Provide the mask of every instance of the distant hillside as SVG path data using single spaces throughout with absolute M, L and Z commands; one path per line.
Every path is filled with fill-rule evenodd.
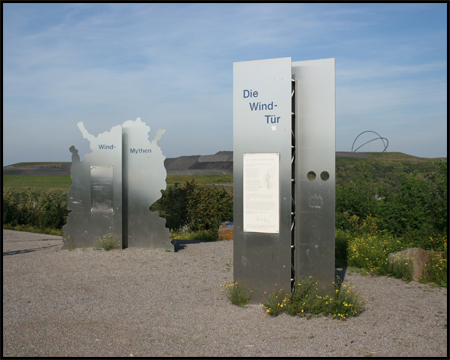
M 370 173 L 374 178 L 377 183 L 393 186 L 401 172 L 410 173 L 417 170 L 421 177 L 434 170 L 434 164 L 442 160 L 447 161 L 447 158 L 420 158 L 398 152 L 374 152 L 364 153 L 336 152 L 336 184 L 338 186 L 353 179 L 356 173 L 357 166 L 365 163 Z M 169 158 L 165 159 L 165 164 L 168 174 L 175 175 L 220 175 L 233 173 L 233 151 L 220 151 L 213 155 L 203 155 L 183 156 L 175 158 Z M 8 166 L 3 168 L 3 175 L 70 175 L 70 169 L 71 163 L 62 163 L 48 162 L 46 163 L 20 163 Z
M 167 158 L 164 163 L 168 174 L 185 175 L 216 174 L 233 174 L 233 151 L 220 151 L 213 155 L 184 156 L 176 158 Z
M 70 175 L 71 162 L 63 162 L 65 163 L 57 162 L 28 162 L 24 163 L 19 163 L 10 165 L 3 168 L 3 175 Z
M 336 185 L 338 186 L 353 179 L 356 173 L 356 168 L 364 163 L 367 167 L 369 174 L 373 177 L 375 182 L 380 185 L 395 186 L 399 176 L 402 173 L 410 173 L 417 171 L 422 177 L 430 173 L 435 170 L 435 164 L 442 160 L 447 162 L 447 158 L 421 158 L 409 155 L 399 152 L 369 152 L 367 158 L 358 158 L 336 157 Z

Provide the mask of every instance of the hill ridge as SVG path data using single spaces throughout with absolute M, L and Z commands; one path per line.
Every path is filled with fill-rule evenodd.
M 220 151 L 211 155 L 190 155 L 171 158 L 166 158 L 164 164 L 168 174 L 179 175 L 221 175 L 233 173 L 233 151 Z M 30 162 L 28 163 L 19 163 L 3 167 L 3 175 L 70 175 L 71 162 Z M 446 161 L 447 158 L 421 158 L 399 152 L 352 152 L 336 151 L 336 158 L 342 158 L 339 163 L 353 162 L 359 158 L 372 160 L 393 161 L 401 161 L 421 163 L 441 159 Z M 335 167 L 338 169 L 338 160 Z

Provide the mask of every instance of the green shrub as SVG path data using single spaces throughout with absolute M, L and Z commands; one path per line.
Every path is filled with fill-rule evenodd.
M 73 241 L 70 236 L 70 234 L 67 238 L 63 236 L 62 239 L 64 245 L 69 251 L 73 251 L 75 248 L 74 243 L 73 245 Z
M 100 247 L 101 247 L 106 251 L 107 251 L 118 248 L 120 249 L 121 247 L 121 243 L 120 239 L 118 239 L 111 234 L 107 235 L 106 235 L 99 239 L 98 240 Z
M 340 229 L 335 229 L 335 263 L 337 267 L 347 266 L 348 260 L 347 255 L 348 257 L 348 250 L 347 252 L 348 244 L 352 237 L 348 231 L 344 231 Z
M 272 316 L 276 316 L 285 311 L 286 311 L 289 303 L 289 296 L 285 291 L 281 290 L 280 290 L 268 295 L 267 302 L 263 304 L 262 305 L 266 307 L 266 313 L 267 313 Z
M 285 312 L 290 315 L 306 316 L 308 318 L 315 315 L 331 316 L 337 319 L 344 320 L 349 317 L 359 315 L 363 309 L 364 301 L 358 294 L 354 293 L 353 288 L 346 285 L 336 284 L 335 293 L 324 296 L 318 295 L 316 290 L 318 282 L 309 277 L 308 279 L 304 279 L 295 285 L 294 290 L 290 296 L 281 291 L 276 292 L 268 297 L 267 303 L 261 304 L 266 307 L 266 311 L 269 315 L 276 316 L 281 313 Z
M 18 231 L 35 233 L 44 234 L 62 236 L 64 232 L 60 229 L 42 228 L 37 228 L 33 226 L 27 225 L 17 225 L 13 226 L 9 224 L 3 224 L 3 229 L 12 230 Z
M 2 216 L 3 214 L 3 224 L 9 224 L 12 226 L 18 225 L 18 202 L 16 198 L 12 192 L 8 189 L 3 189 Z
M 186 185 L 188 189 L 187 196 L 187 203 L 188 221 L 187 225 L 193 230 L 208 230 L 218 232 L 219 224 L 226 221 L 233 221 L 233 197 L 223 187 L 219 188 L 214 185 L 211 187 L 204 185 L 198 185 L 194 180 Z
M 166 227 L 170 229 L 179 229 L 186 225 L 188 221 L 187 200 L 187 193 L 188 189 L 186 187 L 182 187 L 176 182 L 174 186 L 162 191 L 162 197 L 150 207 L 150 211 L 158 211 L 159 215 L 160 216 L 166 219 Z
M 447 277 L 448 273 L 447 260 L 447 246 L 444 246 L 443 257 L 437 255 L 431 256 L 427 263 L 425 264 L 423 276 L 426 281 L 431 281 L 438 285 L 443 287 L 447 287 Z
M 390 273 L 388 259 L 388 254 L 396 252 L 412 247 L 411 244 L 406 244 L 401 241 L 401 239 L 396 238 L 386 232 L 380 232 L 378 233 L 367 234 L 355 237 L 354 237 L 349 241 L 348 246 L 347 262 L 348 266 L 353 266 L 366 269 L 372 273 L 386 275 Z
M 447 163 L 441 160 L 435 167 L 435 171 L 424 178 L 419 177 L 417 172 L 400 175 L 394 188 L 376 187 L 369 172 L 369 165 L 364 164 L 356 169 L 356 175 L 353 180 L 341 186 L 336 189 L 336 229 L 349 231 L 356 236 L 371 232 L 370 227 L 374 224 L 381 230 L 386 230 L 393 236 L 400 239 L 402 243 L 429 250 L 440 251 L 444 245 L 442 241 L 436 240 L 446 238 L 448 225 L 447 212 Z M 436 239 L 430 243 L 430 238 Z
M 194 179 L 183 186 L 176 185 L 163 192 L 163 196 L 149 208 L 152 211 L 158 210 L 160 216 L 166 219 L 166 226 L 177 231 L 183 227 L 187 226 L 191 231 L 209 231 L 217 240 L 218 234 L 218 228 L 220 223 L 228 221 L 233 221 L 233 196 L 224 189 L 214 186 L 199 185 Z
M 338 229 L 348 230 L 350 225 L 347 220 L 347 216 L 351 216 L 355 215 L 364 219 L 368 216 L 376 213 L 377 201 L 375 198 L 376 190 L 369 166 L 365 162 L 355 167 L 356 176 L 350 182 L 346 183 L 341 186 L 336 188 L 336 217 L 335 222 Z
M 403 174 L 400 179 L 400 183 L 396 192 L 384 192 L 383 198 L 379 203 L 378 216 L 383 219 L 386 219 L 383 224 L 385 229 L 394 235 L 399 236 L 407 236 L 415 242 L 418 247 L 428 247 L 420 243 L 423 237 L 427 238 L 443 232 L 446 233 L 447 223 L 447 211 L 443 204 L 447 202 L 446 198 L 440 196 L 443 194 L 435 191 L 433 183 L 417 177 L 417 172 L 409 175 Z
M 249 302 L 251 298 L 250 294 L 246 294 L 248 293 L 236 282 L 237 283 L 231 283 L 222 285 L 225 289 L 226 296 L 227 298 L 232 304 L 240 306 L 245 306 Z
M 406 258 L 399 256 L 398 258 L 397 254 L 393 254 L 393 257 L 391 267 L 392 265 L 391 271 L 395 277 L 402 279 L 407 282 L 410 282 L 413 278 L 413 263 L 407 258 Z
M 3 189 L 3 224 L 7 224 L 13 226 L 25 225 L 42 229 L 48 228 L 53 229 L 61 229 L 65 223 L 69 212 L 67 208 L 67 193 L 55 193 L 52 191 L 37 193 L 32 193 L 29 187 L 25 193 L 17 193 L 13 194 L 9 189 Z
M 181 229 L 178 231 L 172 231 L 172 236 L 170 237 L 174 240 L 191 240 L 210 241 L 214 241 L 218 240 L 218 238 L 216 234 L 212 232 L 207 230 L 193 231 L 189 229 L 186 226 L 186 229 Z
M 37 226 L 41 228 L 46 228 L 61 229 L 66 222 L 69 211 L 68 210 L 68 201 L 67 194 L 63 193 L 52 193 L 50 190 L 46 193 L 41 193 L 38 198 L 36 203 L 37 219 Z

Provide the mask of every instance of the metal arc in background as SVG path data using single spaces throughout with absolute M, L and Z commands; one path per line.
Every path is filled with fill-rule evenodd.
M 368 130 L 360 133 L 355 139 L 352 145 L 352 147 L 351 152 L 355 152 L 363 146 L 366 145 L 366 144 L 379 139 L 383 142 L 384 147 L 383 152 L 385 152 L 389 144 L 389 142 L 387 138 L 383 137 L 374 131 Z M 375 138 L 366 142 L 358 147 L 357 149 L 353 150 L 354 145 L 359 136 L 367 132 L 371 132 L 374 133 L 380 137 L 376 138 Z M 384 141 L 384 140 L 386 140 L 386 145 Z

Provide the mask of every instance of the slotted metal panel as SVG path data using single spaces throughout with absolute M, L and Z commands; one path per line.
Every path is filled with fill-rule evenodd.
M 333 291 L 333 283 L 335 279 L 335 58 L 317 60 L 292 62 L 292 73 L 295 80 L 295 99 L 296 155 L 295 196 L 296 212 L 295 242 L 295 252 L 294 261 L 296 282 L 311 276 L 319 282 L 319 290 L 323 294 Z
M 123 131 L 123 203 L 123 231 L 124 247 L 173 249 L 170 237 L 170 231 L 165 227 L 166 219 L 159 217 L 158 212 L 150 212 L 149 207 L 162 196 L 161 189 L 165 189 L 167 173 L 164 164 L 164 156 L 157 142 L 166 131 L 162 129 L 158 130 L 153 141 L 149 141 L 150 127 L 139 119 L 135 121 L 128 120 L 122 125 Z
M 282 289 L 289 293 L 296 281 L 310 277 L 319 281 L 318 290 L 323 294 L 333 292 L 335 276 L 334 250 L 335 202 L 335 59 L 328 59 L 296 62 L 292 63 L 290 58 L 274 59 L 234 63 L 233 72 L 234 199 L 234 279 L 252 293 L 252 303 L 262 302 L 269 293 Z M 277 193 L 264 188 L 265 178 L 270 171 L 270 163 L 279 158 Z M 273 209 L 278 209 L 279 215 L 276 219 L 269 217 Z
M 233 64 L 233 144 L 234 212 L 234 280 L 239 282 L 246 289 L 252 293 L 251 303 L 259 303 L 265 299 L 268 293 L 280 289 L 290 292 L 291 260 L 290 237 L 291 217 L 291 66 L 291 58 L 284 58 L 254 61 L 238 62 Z M 253 170 L 262 174 L 273 159 L 278 157 L 278 174 L 270 175 L 278 177 L 276 199 L 270 197 L 274 194 L 263 189 L 266 179 L 264 175 L 260 181 L 257 174 L 249 175 Z M 254 193 L 261 194 L 259 216 L 252 217 L 252 212 L 258 212 L 258 205 L 245 203 L 246 225 L 249 225 L 249 231 L 244 230 L 244 190 L 246 201 L 255 200 Z M 244 156 L 259 159 L 260 163 L 251 168 L 251 161 L 246 164 L 247 181 L 253 181 L 253 187 L 244 187 Z M 264 222 L 266 217 L 271 214 L 270 205 L 279 207 L 278 214 Z M 247 219 L 255 219 L 254 223 Z

